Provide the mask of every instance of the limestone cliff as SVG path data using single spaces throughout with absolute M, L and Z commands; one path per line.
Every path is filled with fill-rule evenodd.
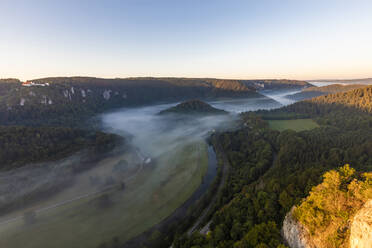
M 356 214 L 353 219 L 351 226 L 350 237 L 350 247 L 353 248 L 365 248 L 372 247 L 372 200 L 368 200 L 365 204 Z
M 372 199 L 367 201 L 364 205 L 355 215 L 350 221 L 350 232 L 349 243 L 350 248 L 372 248 Z M 316 245 L 317 242 L 311 238 L 308 230 L 300 223 L 294 218 L 293 213 L 295 208 L 294 206 L 286 216 L 283 223 L 282 234 L 284 239 L 287 243 L 290 248 L 322 248 L 327 246 Z
M 331 170 L 323 174 L 323 182 L 313 187 L 308 196 L 302 200 L 300 204 L 291 209 L 285 218 L 283 225 L 283 237 L 291 248 L 307 247 L 328 248 L 372 248 L 372 172 L 359 173 L 347 164 L 335 170 Z
M 287 243 L 289 247 L 294 248 L 316 248 L 316 246 L 312 243 L 309 232 L 308 231 L 305 227 L 294 218 L 293 213 L 293 212 L 295 208 L 294 206 L 289 213 L 287 213 L 283 222 L 282 234 L 284 239 Z

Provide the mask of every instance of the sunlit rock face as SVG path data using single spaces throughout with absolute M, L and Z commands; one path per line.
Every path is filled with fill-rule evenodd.
M 309 233 L 303 225 L 296 220 L 293 216 L 293 212 L 294 208 L 291 209 L 291 210 L 286 216 L 283 222 L 282 234 L 284 239 L 287 243 L 289 247 L 294 248 L 316 248 L 316 246 L 311 241 Z
M 368 248 L 372 247 L 372 198 L 364 204 L 364 205 L 355 215 L 350 222 L 350 236 L 349 240 L 350 248 Z M 290 248 L 320 248 L 325 246 L 319 245 L 314 245 L 315 240 L 311 240 L 309 233 L 306 228 L 293 217 L 293 212 L 294 208 L 286 215 L 286 216 L 283 222 L 282 234 L 284 239 L 287 243 Z
M 372 247 L 372 200 L 368 200 L 365 204 L 356 214 L 353 219 L 351 226 L 350 237 L 350 247 L 353 248 L 363 248 Z

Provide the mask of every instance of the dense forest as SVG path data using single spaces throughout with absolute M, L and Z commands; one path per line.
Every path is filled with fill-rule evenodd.
M 359 84 L 349 84 L 345 85 L 341 84 L 332 84 L 330 85 L 318 87 L 314 86 L 315 87 L 309 87 L 302 90 L 302 92 L 308 92 L 313 91 L 329 93 L 336 93 L 349 91 L 360 88 L 364 88 L 368 86 L 367 85 Z
M 301 88 L 310 85 L 304 81 L 286 80 L 232 80 L 210 79 L 164 78 L 143 78 L 109 79 L 82 77 L 59 77 L 33 80 L 35 84 L 50 84 L 45 86 L 21 86 L 21 82 L 13 79 L 5 80 L 0 80 L 0 124 L 5 125 L 17 124 L 38 126 L 40 125 L 67 126 L 85 125 L 84 121 L 88 120 L 92 115 L 115 108 L 135 106 L 159 102 L 188 100 L 197 98 L 201 99 L 225 97 L 265 97 L 257 92 L 262 86 L 289 87 Z
M 287 98 L 297 101 L 301 101 L 302 100 L 329 94 L 343 92 L 349 91 L 355 89 L 362 88 L 366 87 L 366 85 L 360 84 L 350 84 L 346 85 L 338 84 L 333 84 L 329 85 L 320 87 L 316 87 L 316 86 L 304 88 L 301 92 L 290 95 L 287 96 Z
M 368 106 L 372 104 L 370 87 L 349 92 L 319 97 L 310 101 L 300 102 L 278 110 L 242 114 L 242 128 L 235 131 L 215 134 L 229 159 L 231 170 L 227 184 L 219 198 L 218 209 L 213 216 L 208 235 L 202 235 L 196 232 L 190 237 L 186 235 L 178 235 L 172 247 L 233 247 L 237 248 L 264 247 L 276 248 L 285 247 L 280 232 L 284 217 L 293 205 L 300 204 L 314 186 L 321 183 L 323 173 L 348 163 L 359 171 L 363 172 L 372 170 L 372 117 Z M 311 130 L 298 132 L 289 130 L 280 132 L 269 129 L 267 123 L 262 117 L 276 117 L 284 118 L 285 114 L 293 119 L 298 116 L 309 115 L 317 121 L 320 127 Z
M 38 162 L 52 160 L 62 158 L 84 149 L 90 150 L 95 153 L 104 152 L 110 150 L 123 140 L 114 134 L 108 134 L 101 132 L 90 132 L 83 130 L 59 127 L 44 127 L 40 128 L 15 126 L 0 126 L 0 170 L 6 170 L 16 168 L 24 165 L 28 163 Z

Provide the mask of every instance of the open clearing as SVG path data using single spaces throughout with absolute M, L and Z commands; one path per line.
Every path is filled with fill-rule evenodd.
M 74 248 L 87 247 L 97 248 L 101 242 L 110 242 L 115 236 L 122 242 L 136 236 L 159 222 L 168 216 L 178 207 L 187 200 L 201 183 L 208 166 L 207 145 L 203 142 L 196 142 L 191 144 L 179 146 L 172 151 L 155 158 L 157 164 L 145 166 L 134 179 L 126 183 L 125 190 L 114 189 L 102 194 L 83 199 L 37 214 L 35 223 L 26 225 L 23 219 L 0 225 L 0 247 L 12 248 L 17 247 L 32 248 L 47 247 L 51 248 L 68 247 Z M 102 205 L 103 194 L 107 197 Z
M 268 120 L 270 128 L 280 131 L 288 130 L 288 129 L 292 130 L 297 131 L 309 130 L 314 128 L 319 127 L 319 125 L 311 119 L 296 119 L 292 120 Z

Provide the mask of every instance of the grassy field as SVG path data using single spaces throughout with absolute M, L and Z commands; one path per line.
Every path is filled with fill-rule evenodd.
M 35 223 L 26 225 L 22 219 L 6 224 L 0 225 L 0 247 L 14 248 L 13 247 L 33 248 L 46 247 L 51 248 L 68 247 L 72 248 L 89 247 L 95 248 L 103 242 L 110 242 L 114 237 L 118 237 L 121 242 L 125 241 L 141 233 L 170 215 L 175 209 L 188 199 L 200 184 L 207 169 L 208 162 L 207 147 L 204 142 L 198 142 L 186 146 L 178 147 L 173 151 L 156 158 L 156 165 L 149 165 L 142 170 L 134 180 L 126 184 L 125 191 L 113 190 L 107 193 L 111 202 L 106 206 L 100 206 L 99 196 L 84 199 L 44 212 L 37 214 Z
M 309 130 L 318 127 L 319 125 L 311 119 L 296 119 L 292 120 L 268 120 L 270 128 L 280 131 L 291 129 L 290 130 L 298 131 Z

